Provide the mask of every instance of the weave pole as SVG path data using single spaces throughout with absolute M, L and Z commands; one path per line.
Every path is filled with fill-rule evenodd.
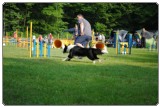
M 48 57 L 50 57 L 50 51 L 51 45 L 48 45 L 48 55 L 47 53 Z
M 40 43 L 40 57 L 42 57 L 42 52 L 43 54 L 42 48 L 43 50 L 43 45 L 42 41 L 38 42 Z
M 30 22 L 30 59 L 32 56 L 32 22 Z
M 43 48 L 44 52 L 44 57 L 46 57 L 46 50 L 47 46 L 46 48 L 47 44 L 45 42 L 44 45 L 44 50 Z
M 36 39 L 35 38 L 33 39 L 33 56 L 36 56 Z M 34 37 L 34 36 L 33 36 Z
M 118 35 L 116 31 L 116 54 L 118 54 Z
M 128 45 L 129 49 L 129 54 L 131 54 L 132 41 L 132 34 L 130 32 L 129 37 Z
M 39 56 L 39 44 L 37 39 L 37 46 L 36 50 L 37 48 L 37 54 L 36 52 L 37 55 L 37 59 Z
M 28 40 L 28 27 L 27 25 L 26 31 L 26 35 L 27 41 L 26 39 L 27 44 L 26 42 L 27 46 L 28 50 L 29 50 L 28 45 L 29 45 Z

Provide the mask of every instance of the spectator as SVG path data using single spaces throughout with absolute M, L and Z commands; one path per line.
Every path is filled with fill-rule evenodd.
M 105 37 L 103 33 L 102 36 L 102 43 L 105 43 Z
M 53 39 L 52 41 L 53 37 L 51 33 L 48 35 L 48 44 L 50 44 L 50 46 L 53 42 Z
M 146 40 L 145 35 L 146 37 L 145 32 L 145 28 L 143 28 L 142 31 L 141 36 L 142 34 L 141 43 L 141 47 L 144 48 L 146 47 Z
M 102 36 L 103 35 L 99 34 L 98 39 L 100 41 L 102 41 Z

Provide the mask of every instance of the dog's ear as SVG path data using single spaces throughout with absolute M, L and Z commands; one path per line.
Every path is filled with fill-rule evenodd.
M 65 46 L 63 50 L 63 53 L 66 53 L 67 49 L 67 45 L 65 43 Z

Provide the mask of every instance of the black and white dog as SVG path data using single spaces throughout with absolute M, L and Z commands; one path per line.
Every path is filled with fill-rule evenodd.
M 69 53 L 68 57 L 63 60 L 64 61 L 69 61 L 75 56 L 82 57 L 86 57 L 84 56 L 89 57 L 87 58 L 93 61 L 94 64 L 96 60 L 99 60 L 100 63 L 99 57 L 98 59 L 97 55 L 101 55 L 104 54 L 100 49 L 90 48 L 83 48 L 78 46 L 72 45 L 66 46 L 66 44 L 63 50 L 63 53 L 69 52 Z

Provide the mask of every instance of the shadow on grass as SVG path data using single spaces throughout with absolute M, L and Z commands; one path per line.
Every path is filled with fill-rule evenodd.
M 91 63 L 87 62 L 80 62 L 74 59 L 73 62 L 66 63 L 59 60 L 49 59 L 30 59 L 8 58 L 3 58 L 3 103 L 7 105 L 76 105 L 118 105 L 149 105 L 153 105 L 157 104 L 158 100 L 158 67 L 154 68 L 139 66 L 135 66 L 123 64 L 115 65 L 114 62 L 110 62 L 111 64 L 96 65 L 96 66 Z

